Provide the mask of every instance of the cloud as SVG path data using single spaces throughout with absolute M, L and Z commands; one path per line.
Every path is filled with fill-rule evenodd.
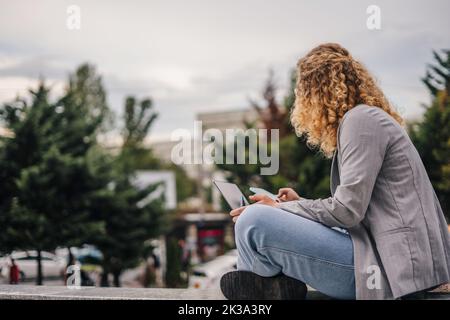
M 21 57 L 21 58 L 4 55 L 0 57 L 0 77 L 15 77 L 42 78 L 42 77 L 56 79 L 63 79 L 67 77 L 70 70 L 70 66 L 64 63 L 57 58 L 50 56 L 45 56 Z
M 446 18 L 450 8 L 449 0 L 437 0 L 432 2 L 399 0 L 400 1 L 377 0 L 382 16 L 382 30 L 369 32 L 366 27 L 366 7 L 371 3 L 359 0 L 335 1 L 309 1 L 291 0 L 269 1 L 215 1 L 199 0 L 185 1 L 165 0 L 122 2 L 77 0 L 81 10 L 81 31 L 71 31 L 66 28 L 66 8 L 72 1 L 44 0 L 32 5 L 26 0 L 17 0 L 3 3 L 0 16 L 0 102 L 25 90 L 41 76 L 60 84 L 81 62 L 90 62 L 96 65 L 103 76 L 112 108 L 120 114 L 125 96 L 131 94 L 141 97 L 152 96 L 160 116 L 153 131 L 159 133 L 169 132 L 178 127 L 190 127 L 196 112 L 247 107 L 249 97 L 258 97 L 271 67 L 275 72 L 282 92 L 287 86 L 290 70 L 305 52 L 319 43 L 332 41 L 342 43 L 374 73 L 388 96 L 395 104 L 403 107 L 405 116 L 421 113 L 420 103 L 427 101 L 428 95 L 420 80 L 427 62 L 431 61 L 431 50 L 450 45 L 450 20 Z

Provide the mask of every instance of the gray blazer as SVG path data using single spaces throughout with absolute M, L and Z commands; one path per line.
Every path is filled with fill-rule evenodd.
M 450 237 L 443 213 L 420 157 L 405 131 L 396 121 L 380 108 L 363 105 L 359 105 L 346 113 L 339 126 L 337 149 L 333 159 L 331 174 L 331 197 L 325 199 L 292 201 L 280 204 L 280 208 L 332 227 L 338 227 L 347 229 L 353 241 L 355 270 L 356 292 L 357 299 L 391 299 L 446 283 L 450 278 Z

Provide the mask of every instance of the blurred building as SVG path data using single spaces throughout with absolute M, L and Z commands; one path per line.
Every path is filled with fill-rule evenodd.
M 216 112 L 206 112 L 198 113 L 196 119 L 201 122 L 202 120 L 203 130 L 206 130 L 212 128 L 218 129 L 224 131 L 227 129 L 235 129 L 237 128 L 242 129 L 246 129 L 246 123 L 256 123 L 259 117 L 255 109 L 239 109 L 235 110 Z
M 223 132 L 227 129 L 246 129 L 248 124 L 259 125 L 257 122 L 259 118 L 255 109 L 238 109 L 226 111 L 202 112 L 197 114 L 196 120 L 201 121 L 203 133 L 209 129 L 218 129 Z M 199 165 L 190 163 L 182 165 L 189 177 L 197 180 L 199 185 L 207 189 L 211 188 L 213 209 L 217 211 L 220 210 L 220 195 L 216 189 L 212 187 L 211 181 L 214 179 L 219 180 L 224 180 L 225 178 L 221 172 L 216 170 L 215 166 L 203 164 Z M 155 156 L 165 162 L 171 162 L 171 154 L 173 147 L 179 143 L 179 141 L 171 141 L 169 136 L 168 138 L 150 141 L 149 144 Z M 188 150 L 188 157 L 193 158 L 198 156 L 194 154 L 194 138 L 191 136 L 191 150 Z M 200 194 L 198 204 L 206 202 L 204 196 Z M 202 208 L 198 208 L 203 212 Z
M 146 202 L 150 202 L 158 198 L 164 198 L 164 205 L 165 209 L 171 210 L 175 209 L 177 206 L 176 183 L 174 171 L 164 170 L 137 170 L 135 176 L 133 183 L 136 187 L 140 189 L 144 189 L 152 185 L 157 185 L 156 189 L 152 192 L 137 205 L 145 205 Z
M 212 184 L 212 179 L 225 180 L 223 173 L 217 170 L 214 165 L 196 164 L 184 164 L 182 166 L 190 177 L 196 180 L 200 191 L 195 200 L 192 208 L 186 212 L 179 212 L 171 234 L 177 238 L 183 240 L 184 249 L 190 252 L 191 263 L 204 262 L 224 253 L 228 249 L 234 247 L 233 224 L 227 212 L 221 212 L 221 195 Z M 223 132 L 227 129 L 246 129 L 249 124 L 255 125 L 259 114 L 253 109 L 241 109 L 237 110 L 214 112 L 204 112 L 197 114 L 196 121 L 201 121 L 203 134 L 207 129 L 218 129 Z M 149 145 L 154 155 L 165 162 L 171 162 L 172 148 L 181 141 L 172 141 L 168 138 L 150 141 Z M 190 136 L 192 149 L 187 152 L 191 160 L 194 156 L 194 137 Z M 212 205 L 208 203 L 207 194 L 210 190 Z
M 223 133 L 227 129 L 247 129 L 249 124 L 257 127 L 261 124 L 258 123 L 259 115 L 255 109 L 251 108 L 252 109 L 242 109 L 217 112 L 204 112 L 197 115 L 197 120 L 202 122 L 202 127 L 203 131 L 210 129 L 220 129 Z M 216 170 L 215 165 L 204 165 L 200 168 L 201 172 L 199 177 L 203 186 L 211 190 L 212 206 L 214 210 L 220 210 L 221 206 L 221 197 L 220 193 L 212 184 L 212 180 L 226 180 L 223 172 Z
M 203 132 L 208 129 L 218 129 L 224 132 L 227 129 L 246 129 L 246 123 L 255 123 L 258 118 L 257 112 L 253 109 L 237 109 L 237 110 L 213 112 L 207 112 L 197 113 L 196 120 L 202 122 L 202 128 Z M 171 162 L 171 154 L 173 147 L 179 143 L 179 141 L 173 141 L 168 137 L 164 139 L 150 140 L 148 144 L 155 156 L 165 162 Z M 197 179 L 200 175 L 198 165 L 190 164 L 183 165 L 183 167 L 191 178 Z M 193 136 L 191 143 L 192 149 L 187 151 L 189 152 L 188 156 L 191 158 L 195 158 L 193 145 L 194 145 Z M 211 166 L 203 166 L 200 169 L 207 171 L 211 171 Z
M 196 264 L 202 262 L 208 261 L 222 254 L 229 249 L 235 247 L 234 241 L 233 224 L 228 213 L 208 212 L 203 213 L 199 212 L 181 214 L 174 222 L 172 235 L 184 240 L 186 248 L 190 253 L 191 264 Z

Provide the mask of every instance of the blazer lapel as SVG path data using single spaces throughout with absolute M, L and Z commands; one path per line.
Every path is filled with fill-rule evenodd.
M 335 191 L 337 187 L 340 183 L 340 178 L 339 174 L 338 161 L 337 157 L 338 151 L 335 151 L 332 159 L 331 170 L 330 187 L 332 196 L 334 196 Z
M 337 131 L 337 140 L 336 149 L 333 155 L 331 169 L 330 187 L 332 196 L 334 196 L 337 187 L 340 183 L 339 162 L 339 151 L 340 153 L 339 146 L 339 140 L 341 124 L 343 120 L 344 119 L 342 119 L 338 126 Z

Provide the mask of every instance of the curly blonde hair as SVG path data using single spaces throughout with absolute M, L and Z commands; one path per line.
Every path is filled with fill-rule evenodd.
M 394 118 L 397 122 L 403 125 L 403 119 L 394 109 L 385 97 L 373 78 L 362 64 L 354 59 L 345 48 L 337 44 L 330 43 L 320 45 L 312 50 L 304 57 L 300 59 L 297 65 L 297 77 L 294 107 L 291 114 L 291 122 L 297 134 L 306 137 L 308 145 L 319 148 L 325 156 L 331 157 L 336 149 L 337 137 L 337 129 L 341 120 L 346 112 L 359 104 L 364 104 L 381 108 Z

